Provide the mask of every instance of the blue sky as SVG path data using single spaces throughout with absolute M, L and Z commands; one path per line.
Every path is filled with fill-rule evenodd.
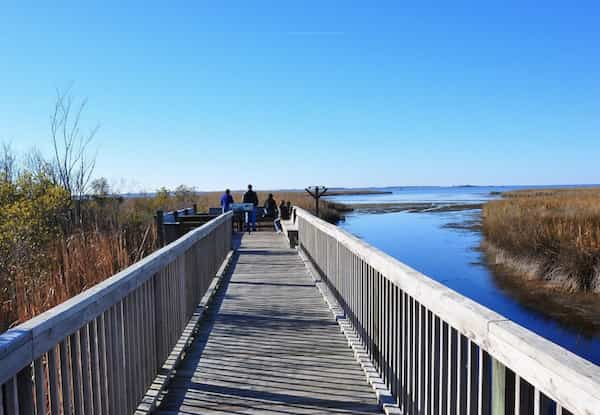
M 0 138 L 23 152 L 34 146 L 49 154 L 49 118 L 56 90 L 72 84 L 76 95 L 90 99 L 85 121 L 102 125 L 94 143 L 98 151 L 96 175 L 108 177 L 124 191 L 147 190 L 184 183 L 201 189 L 242 188 L 250 181 L 260 188 L 294 188 L 315 184 L 333 186 L 599 183 L 600 141 L 600 6 L 585 3 L 465 2 L 408 3 L 391 2 L 267 1 L 120 3 L 82 1 L 41 6 L 25 2 L 3 3 L 0 15 Z

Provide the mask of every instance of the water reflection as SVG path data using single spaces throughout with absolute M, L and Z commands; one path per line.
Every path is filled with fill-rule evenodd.
M 499 268 L 490 269 L 479 247 L 482 238 L 477 228 L 480 210 L 454 212 L 420 213 L 398 212 L 378 215 L 370 214 L 350 214 L 340 226 L 396 258 L 460 293 L 497 312 L 596 364 L 600 364 L 600 316 L 592 310 L 598 310 L 597 296 L 564 297 L 551 292 L 541 291 L 531 284 L 517 284 L 515 278 Z M 582 307 L 587 309 L 587 317 L 573 318 L 573 314 L 580 314 Z

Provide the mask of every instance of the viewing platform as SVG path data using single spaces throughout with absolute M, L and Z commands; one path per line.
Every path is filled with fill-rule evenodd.
M 600 414 L 600 368 L 423 275 L 337 227 L 323 221 L 299 208 L 283 226 L 285 232 L 234 233 L 231 211 L 197 227 L 132 266 L 75 297 L 0 336 L 0 415 L 13 414 L 287 414 L 363 414 L 382 413 L 444 415 Z

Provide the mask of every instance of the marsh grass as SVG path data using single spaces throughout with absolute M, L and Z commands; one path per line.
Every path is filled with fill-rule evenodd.
M 502 199 L 486 203 L 483 208 L 482 226 L 485 239 L 483 246 L 496 262 L 505 264 L 530 279 L 538 279 L 546 281 L 551 286 L 570 291 L 579 291 L 600 293 L 600 188 L 573 188 L 518 191 L 504 193 Z
M 76 295 L 111 276 L 146 256 L 158 248 L 154 217 L 156 210 L 161 209 L 165 211 L 196 205 L 199 211 L 207 211 L 209 207 L 219 207 L 221 192 L 208 192 L 204 193 L 186 192 L 173 195 L 169 192 L 159 192 L 153 196 L 125 199 L 110 197 L 89 199 L 82 205 L 82 224 L 58 231 L 50 242 L 42 244 L 20 244 L 19 249 L 26 252 L 36 252 L 36 261 L 21 261 L 7 273 L 0 275 L 0 333 L 10 327 L 25 321 Z M 310 211 L 314 211 L 314 201 L 305 193 L 299 191 L 273 192 L 278 205 L 282 199 Z M 321 217 L 333 223 L 340 219 L 340 212 L 327 202 L 321 201 Z M 260 204 L 264 203 L 270 191 L 258 192 Z M 235 201 L 242 201 L 243 192 L 233 192 Z

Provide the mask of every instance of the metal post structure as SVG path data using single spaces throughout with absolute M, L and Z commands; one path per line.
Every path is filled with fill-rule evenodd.
M 329 189 L 324 186 L 310 186 L 306 188 L 305 187 L 305 191 L 312 196 L 315 200 L 315 206 L 316 216 L 319 217 L 319 199 L 323 196 L 325 195 L 328 190 Z

